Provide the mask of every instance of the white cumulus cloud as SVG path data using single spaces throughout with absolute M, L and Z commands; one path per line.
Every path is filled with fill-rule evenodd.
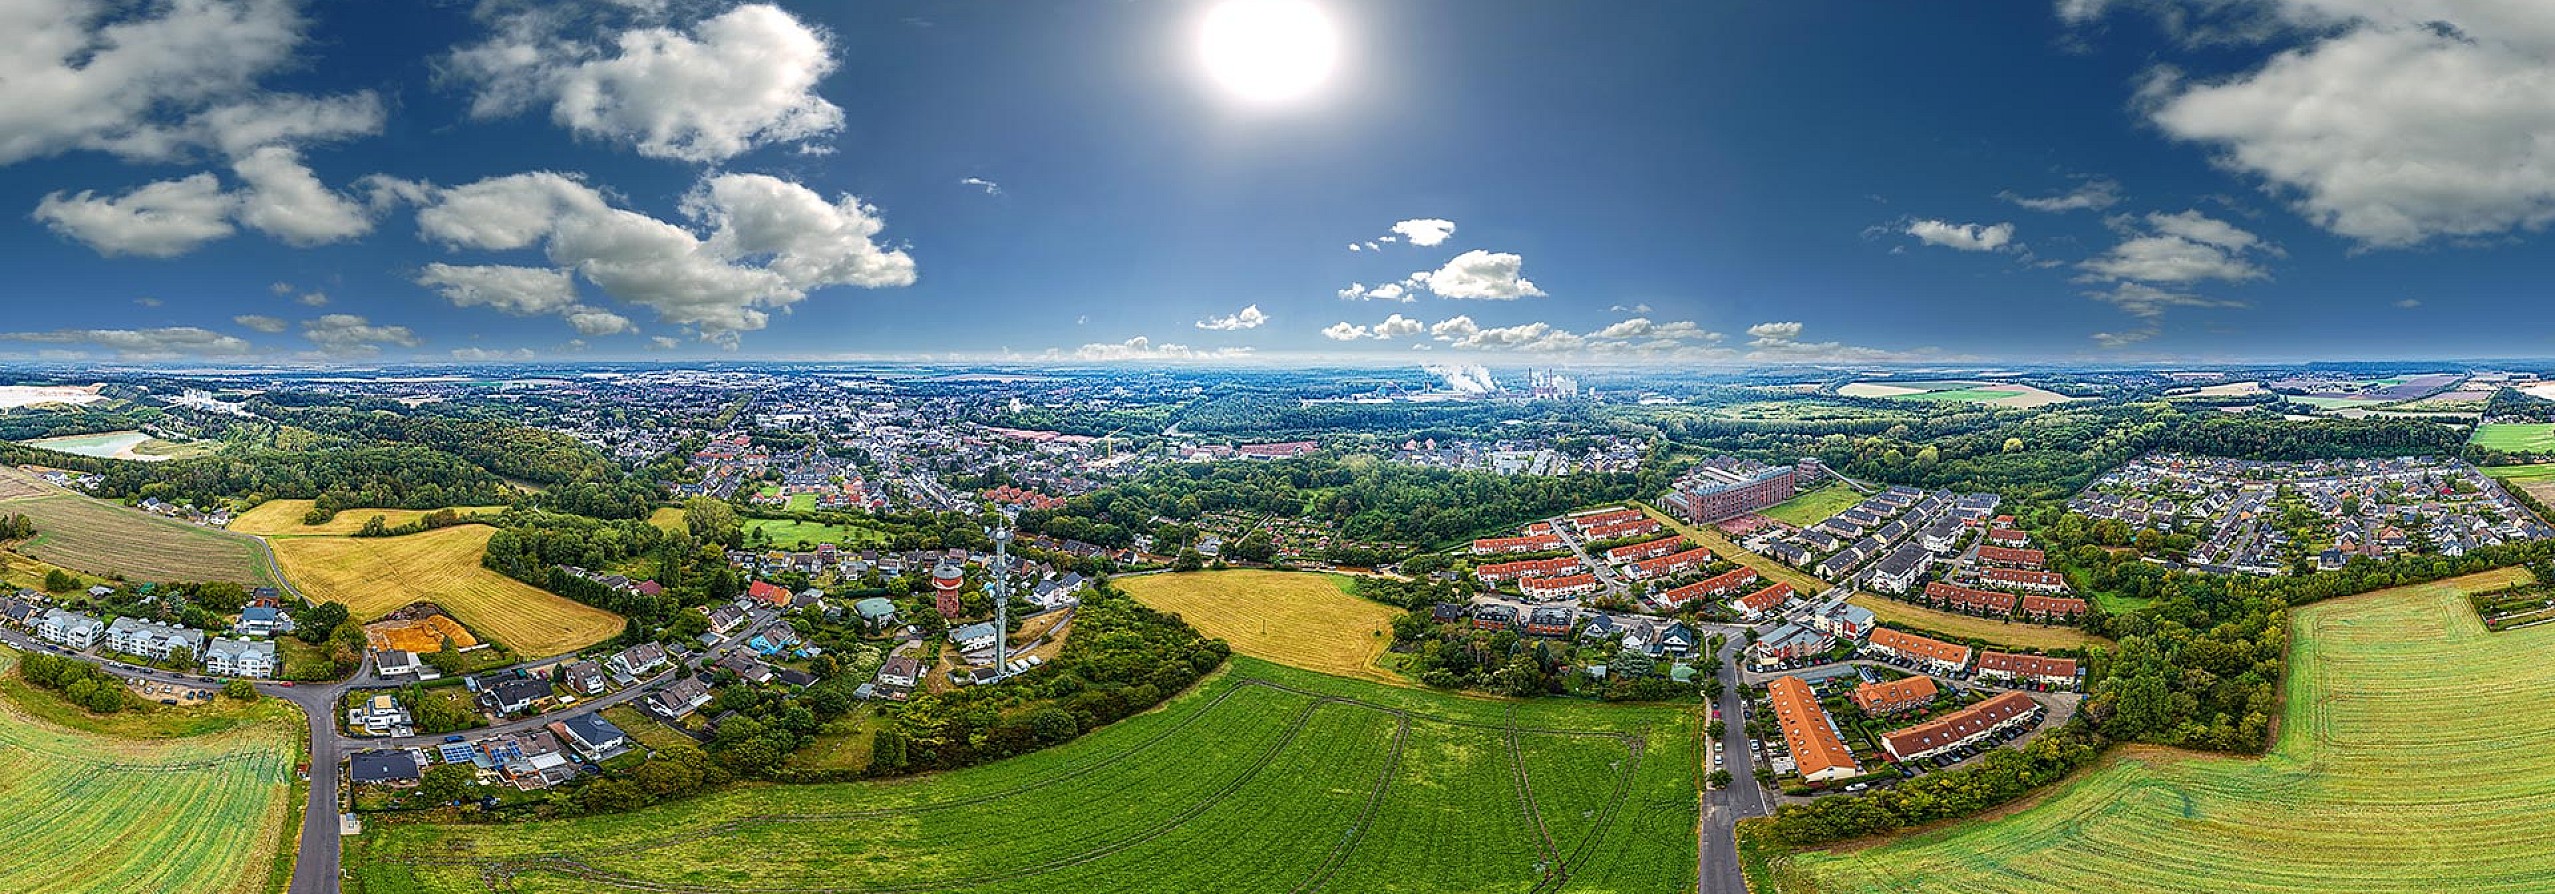
M 1268 316 L 1254 304 L 1245 307 L 1235 313 L 1199 321 L 1194 324 L 1198 329 L 1217 331 L 1234 331 L 1258 328 L 1267 322 Z
M 474 115 L 494 118 L 545 105 L 555 122 L 581 135 L 628 145 L 644 156 L 704 163 L 720 162 L 769 144 L 799 144 L 804 148 L 844 127 L 843 110 L 817 95 L 815 88 L 836 66 L 826 35 L 778 7 L 761 3 L 739 6 L 684 29 L 638 25 L 590 39 L 567 35 L 566 15 L 539 4 L 488 3 L 481 14 L 498 32 L 486 41 L 454 52 L 445 71 L 475 86 Z
M 1437 296 L 1453 299 L 1507 300 L 1542 296 L 1546 294 L 1522 275 L 1523 258 L 1517 254 L 1485 251 L 1476 249 L 1460 254 L 1435 271 L 1412 274 L 1411 281 L 1424 286 Z
M 1926 244 L 1966 251 L 1992 251 L 2004 248 L 2011 243 L 2016 228 L 2011 223 L 1983 224 L 1960 224 L 1931 219 L 1918 219 L 1907 224 L 1903 232 Z

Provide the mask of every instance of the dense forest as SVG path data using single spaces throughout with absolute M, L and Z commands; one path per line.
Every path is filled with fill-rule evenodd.
M 1641 473 L 1581 474 L 1557 477 L 1512 476 L 1427 469 L 1392 464 L 1363 456 L 1339 457 L 1326 454 L 1284 461 L 1175 465 L 1156 470 L 1135 481 L 1074 498 L 1063 509 L 1021 513 L 1023 529 L 1112 546 L 1127 546 L 1137 533 L 1151 532 L 1155 516 L 1182 522 L 1218 510 L 1239 510 L 1326 521 L 1352 539 L 1441 546 L 1590 504 L 1621 500 L 1663 492 L 1669 480 L 1654 462 Z
M 503 504 L 512 499 L 512 490 L 495 475 L 453 455 L 421 447 L 397 446 L 295 451 L 258 447 L 237 448 L 215 455 L 156 463 L 105 462 L 100 465 L 102 496 L 191 501 L 206 505 L 235 497 L 251 503 L 280 498 L 313 499 L 330 511 L 356 507 L 428 509 L 459 505 Z

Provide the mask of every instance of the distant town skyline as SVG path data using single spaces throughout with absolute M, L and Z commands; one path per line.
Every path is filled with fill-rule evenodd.
M 2555 356 L 2541 284 L 2555 268 L 2542 231 L 2555 216 L 2555 156 L 2536 149 L 2555 120 L 2555 14 L 2477 0 L 2056 0 L 2034 3 L 1567 4 L 1518 0 L 1335 0 L 666 2 L 331 5 L 255 0 L 132 6 L 27 0 L 0 60 L 0 253 L 12 274 L 0 361 L 318 364 L 631 359 L 1553 366 L 2492 359 Z

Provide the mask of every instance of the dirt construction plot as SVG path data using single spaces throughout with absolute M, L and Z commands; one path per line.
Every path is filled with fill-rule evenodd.
M 443 615 L 433 615 L 421 620 L 400 621 L 388 620 L 366 624 L 363 628 L 370 648 L 377 650 L 390 649 L 415 653 L 430 653 L 440 651 L 443 641 L 449 637 L 456 649 L 477 645 L 477 641 L 462 625 Z

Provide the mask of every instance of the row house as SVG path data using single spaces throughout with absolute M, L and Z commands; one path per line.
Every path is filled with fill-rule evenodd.
M 2036 722 L 2042 712 L 2040 705 L 2022 692 L 2005 692 L 1978 704 L 1938 719 L 1902 730 L 1885 734 L 1881 737 L 1883 750 L 1899 761 L 1921 760 L 1981 741 L 2002 731 Z
M 1866 645 L 1866 651 L 1900 660 L 1927 672 L 1956 676 L 1966 668 L 1973 656 L 1970 647 L 1948 643 L 1887 628 L 1874 629 Z
M 1988 651 L 1980 654 L 1976 676 L 1981 681 L 2007 684 L 2020 683 L 2038 684 L 2058 688 L 2072 688 L 2078 681 L 2078 664 L 2072 659 Z
M 1598 592 L 1603 589 L 1603 583 L 1593 574 L 1583 573 L 1550 577 L 1532 577 L 1519 579 L 1518 584 L 1521 592 L 1529 597 L 1539 599 L 1562 599 Z
M 2036 622 L 2071 621 L 2084 615 L 2089 611 L 2089 605 L 2085 599 L 2069 597 L 2053 597 L 2027 594 L 2021 597 L 2021 609 L 2025 617 Z
M 1640 511 L 1621 507 L 1611 507 L 1594 510 L 1588 510 L 1570 515 L 1567 520 L 1572 527 L 1584 534 L 1598 528 L 1638 520 L 1646 518 Z
M 2010 615 L 2018 602 L 2016 594 L 1971 588 L 1939 581 L 1928 584 L 1924 591 L 1925 600 L 1934 605 L 1956 611 L 1998 617 Z
M 1714 556 L 1708 548 L 1697 547 L 1634 563 L 1626 569 L 1626 574 L 1636 579 L 1667 577 L 1700 569 L 1713 560 Z
M 1734 601 L 1733 608 L 1746 620 L 1754 621 L 1778 609 L 1789 601 L 1794 594 L 1793 588 L 1786 584 L 1778 582 Z
M 1851 701 L 1867 715 L 1883 716 L 1920 709 L 1932 703 L 1939 695 L 1940 691 L 1934 680 L 1928 676 L 1917 675 L 1893 681 L 1862 683 L 1851 694 Z
M 1550 559 L 1524 560 L 1484 565 L 1474 569 L 1475 577 L 1483 583 L 1495 583 L 1532 576 L 1549 577 L 1581 573 L 1586 570 L 1577 557 L 1564 556 Z
M 1993 545 L 2019 549 L 2029 547 L 2029 536 L 2023 532 L 2015 529 L 1998 527 L 1991 529 L 1986 536 L 1987 542 Z
M 1474 556 L 1540 552 L 1560 549 L 1564 546 L 1557 536 L 1548 534 L 1511 537 L 1477 539 L 1472 542 L 1471 551 Z
M 1656 533 L 1664 529 L 1660 522 L 1644 517 L 1640 517 L 1583 528 L 1584 537 L 1592 541 L 1604 541 Z
M 1686 548 L 1686 541 L 1681 537 L 1673 536 L 1656 540 L 1613 548 L 1607 551 L 1606 558 L 1610 563 L 1620 564 L 1651 559 L 1674 554 Z
M 2055 572 L 1999 568 L 1992 568 L 1982 572 L 1982 580 L 1989 585 L 2039 592 L 2051 593 L 2066 592 L 2068 587 L 2065 577 Z
M 2015 548 L 1992 545 L 1981 545 L 1976 556 L 1980 562 L 1993 566 L 2038 570 L 2045 567 L 2045 553 L 2040 549 Z
M 1863 775 L 1862 770 L 1811 687 L 1796 677 L 1778 677 L 1768 685 L 1768 694 L 1779 726 L 1798 773 L 1806 782 L 1823 782 Z

